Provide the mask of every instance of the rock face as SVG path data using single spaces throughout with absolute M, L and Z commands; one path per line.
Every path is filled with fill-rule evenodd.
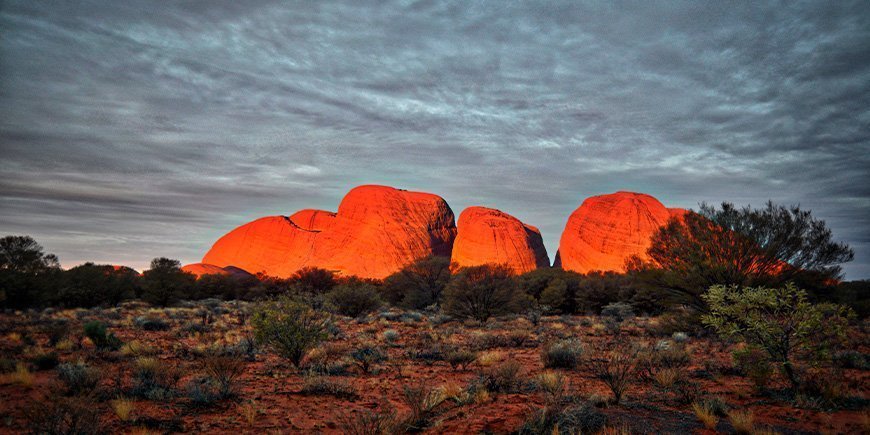
M 354 188 L 343 199 L 336 213 L 318 210 L 302 210 L 288 217 L 280 216 L 265 217 L 241 226 L 220 238 L 203 258 L 203 262 L 223 267 L 235 266 L 251 273 L 262 272 L 270 276 L 287 277 L 303 267 L 319 267 L 335 271 L 342 274 L 381 279 L 419 258 L 429 255 L 450 256 L 456 232 L 453 213 L 445 201 L 437 195 L 401 190 L 384 186 L 365 185 Z
M 474 206 L 466 209 L 460 214 L 458 222 L 458 233 L 453 248 L 451 260 L 461 267 L 491 263 L 508 265 L 517 275 L 542 267 L 549 267 L 549 261 L 540 232 L 537 228 L 525 224 L 511 215 L 495 209 Z
M 199 278 L 205 275 L 215 275 L 234 276 L 238 277 L 249 276 L 250 274 L 243 270 L 232 266 L 223 268 L 212 264 L 200 263 L 193 263 L 181 267 L 181 270 L 192 274 Z
M 557 263 L 553 266 L 582 273 L 598 270 L 624 272 L 626 260 L 635 254 L 647 260 L 646 251 L 650 245 L 650 237 L 673 216 L 680 216 L 687 211 L 680 209 L 668 209 L 652 196 L 634 192 L 619 192 L 587 198 L 570 216 L 561 237 L 559 250 L 557 254 Z

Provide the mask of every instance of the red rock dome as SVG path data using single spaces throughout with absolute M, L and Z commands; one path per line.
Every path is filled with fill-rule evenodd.
M 458 222 L 458 232 L 453 248 L 451 260 L 460 267 L 488 264 L 507 264 L 517 275 L 542 267 L 549 267 L 549 261 L 540 232 L 534 227 L 525 224 L 513 216 L 495 209 L 483 207 L 468 207 L 461 213 Z
M 342 274 L 381 279 L 419 258 L 431 255 L 450 256 L 456 232 L 453 213 L 445 201 L 437 195 L 402 190 L 384 186 L 365 185 L 352 189 L 343 199 L 336 213 L 310 209 L 302 210 L 289 217 L 277 216 L 262 218 L 241 226 L 220 238 L 203 258 L 203 262 L 223 267 L 234 266 L 252 273 L 264 273 L 271 276 L 286 277 L 306 266 L 325 268 Z
M 200 263 L 193 263 L 181 267 L 181 270 L 192 274 L 199 278 L 205 275 L 218 275 L 242 277 L 243 276 L 250 276 L 251 274 L 246 271 L 236 267 L 231 266 L 225 267 L 220 267 L 212 264 Z
M 680 216 L 686 212 L 681 209 L 668 209 L 652 196 L 634 192 L 619 192 L 611 194 L 589 197 L 571 214 L 561 237 L 556 266 L 581 273 L 598 270 L 624 272 L 626 260 L 635 254 L 647 260 L 646 251 L 650 245 L 650 237 L 673 216 Z

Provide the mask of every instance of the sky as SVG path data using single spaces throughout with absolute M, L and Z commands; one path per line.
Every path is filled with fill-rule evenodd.
M 648 2 L 508 1 L 296 2 L 270 1 L 44 2 L 0 0 L 0 234 L 30 234 L 67 267 L 89 261 L 146 268 L 151 258 L 165 256 L 195 263 L 223 233 L 260 216 L 288 215 L 302 208 L 336 209 L 343 194 L 358 184 L 380 184 L 441 194 L 457 215 L 471 204 L 498 208 L 540 228 L 552 259 L 568 216 L 589 196 L 627 190 L 651 194 L 670 207 L 696 208 L 700 202 L 761 206 L 768 200 L 809 209 L 855 250 L 855 260 L 844 267 L 848 279 L 870 278 L 870 2 Z

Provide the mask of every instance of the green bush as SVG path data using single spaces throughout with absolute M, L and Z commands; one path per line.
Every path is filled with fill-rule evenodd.
M 855 315 L 846 307 L 827 303 L 814 305 L 807 300 L 806 293 L 790 284 L 780 288 L 740 288 L 736 286 L 713 286 L 702 297 L 709 306 L 711 312 L 703 317 L 703 322 L 724 337 L 743 341 L 750 345 L 759 347 L 765 351 L 770 362 L 780 367 L 794 389 L 799 387 L 800 379 L 794 366 L 796 362 L 804 362 L 815 365 L 830 360 L 833 350 L 846 339 L 846 331 L 850 318 Z
M 90 366 L 80 361 L 75 363 L 66 363 L 60 364 L 57 368 L 58 379 L 63 383 L 66 388 L 67 395 L 79 395 L 91 392 L 95 390 L 102 378 L 102 374 L 98 369 Z
M 297 367 L 308 350 L 314 347 L 328 337 L 328 330 L 331 320 L 323 313 L 315 310 L 305 304 L 286 296 L 284 296 L 275 301 L 263 303 L 256 308 L 251 320 L 256 341 L 273 349 L 276 353 L 285 358 Z
M 324 296 L 328 305 L 341 315 L 352 317 L 357 317 L 377 310 L 381 305 L 381 300 L 379 299 L 377 287 L 367 282 L 358 280 L 353 280 L 336 286 Z
M 372 345 L 363 345 L 351 351 L 350 356 L 354 364 L 358 366 L 363 372 L 367 374 L 375 364 L 381 363 L 387 359 L 387 353 L 385 352 L 379 347 Z
M 189 297 L 195 292 L 196 276 L 181 270 L 179 261 L 161 257 L 152 260 L 150 269 L 144 272 L 141 280 L 142 284 L 141 295 L 142 299 L 154 305 L 167 306 L 182 298 Z
M 579 364 L 583 349 L 579 340 L 573 339 L 565 339 L 545 344 L 541 353 L 541 358 L 545 368 L 560 368 L 573 369 Z
M 518 290 L 510 269 L 502 265 L 480 265 L 461 269 L 452 279 L 444 291 L 444 309 L 450 315 L 474 319 L 482 323 L 491 317 L 505 314 L 518 312 L 522 307 L 522 303 L 526 300 L 523 294 Z
M 104 323 L 97 321 L 90 321 L 83 326 L 84 333 L 94 344 L 98 349 L 105 350 L 117 350 L 124 344 L 112 333 L 107 333 L 107 328 Z

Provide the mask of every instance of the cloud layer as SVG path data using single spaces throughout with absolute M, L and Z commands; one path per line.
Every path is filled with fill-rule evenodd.
M 741 6 L 722 2 L 542 3 L 510 2 L 246 2 L 97 2 L 72 5 L 20 1 L 0 5 L 0 207 L 0 232 L 31 234 L 67 266 L 86 261 L 122 263 L 142 268 L 156 255 L 196 262 L 220 234 L 255 217 L 311 207 L 335 209 L 342 195 L 354 185 L 371 182 L 444 195 L 456 214 L 470 204 L 497 207 L 541 228 L 552 258 L 567 217 L 587 196 L 624 189 L 650 193 L 669 206 L 694 207 L 701 201 L 760 205 L 769 199 L 810 209 L 856 250 L 856 261 L 846 266 L 847 278 L 870 278 L 870 5 L 866 2 L 755 3 Z

